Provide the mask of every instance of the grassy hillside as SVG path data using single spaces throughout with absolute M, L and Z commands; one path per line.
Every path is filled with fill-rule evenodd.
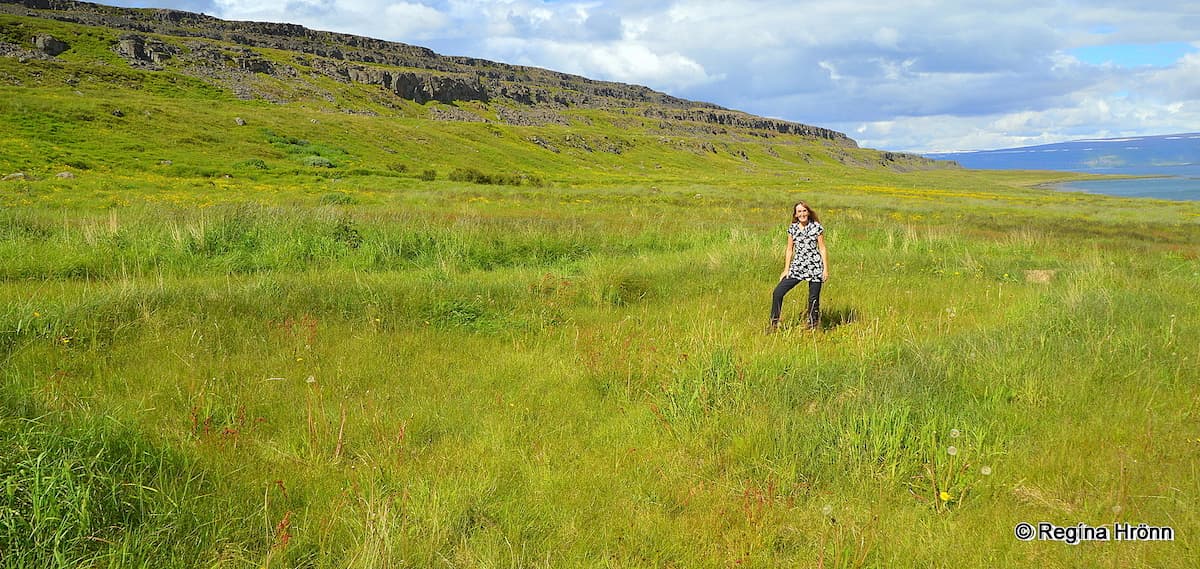
M 0 59 L 0 174 L 23 173 L 0 183 L 0 567 L 1009 567 L 1190 567 L 1199 556 L 1200 378 L 1200 205 L 1038 191 L 1053 173 L 940 170 L 902 172 L 878 153 L 797 137 L 671 131 L 615 111 L 565 111 L 571 125 L 518 126 L 429 120 L 434 104 L 382 101 L 366 86 L 322 85 L 336 97 L 277 104 L 239 99 L 229 90 L 178 73 L 135 70 L 108 55 L 116 34 L 102 29 L 0 16 L 9 43 L 44 28 L 75 46 L 58 61 Z M 826 225 L 832 269 L 820 332 L 802 332 L 793 292 L 782 333 L 764 336 L 769 296 L 780 267 L 787 213 L 796 199 L 808 200 Z M 1012 534 L 1017 522 L 1066 526 L 1141 523 L 1174 528 L 1173 542 L 1020 542 Z

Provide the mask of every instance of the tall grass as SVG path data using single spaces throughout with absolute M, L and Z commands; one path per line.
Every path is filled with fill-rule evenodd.
M 256 556 L 263 548 L 244 524 L 252 511 L 234 498 L 236 491 L 218 501 L 211 496 L 222 489 L 217 478 L 199 467 L 194 460 L 173 449 L 153 445 L 141 434 L 106 418 L 83 419 L 70 426 L 42 411 L 28 396 L 11 395 L 6 388 L 0 411 L 0 450 L 4 457 L 0 472 L 4 490 L 0 496 L 0 549 L 5 567 L 92 566 L 187 566 L 204 557 L 233 556 Z
M 3 235 L 12 251 L 41 244 L 55 253 L 7 260 L 3 324 L 8 390 L 68 430 L 48 433 L 36 423 L 9 423 L 9 440 L 56 440 L 58 460 L 39 472 L 111 470 L 103 451 L 72 452 L 109 439 L 90 417 L 111 416 L 138 442 L 179 458 L 166 462 L 221 491 L 182 485 L 165 501 L 158 470 L 127 475 L 148 489 L 121 499 L 140 512 L 136 525 L 117 510 L 94 514 L 112 544 L 145 528 L 190 540 L 184 554 L 98 543 L 87 528 L 58 539 L 67 558 L 29 557 L 25 565 L 91 559 L 110 564 L 330 566 L 798 565 L 883 566 L 930 563 L 952 554 L 962 567 L 1047 558 L 1087 564 L 1119 554 L 1135 563 L 1170 565 L 1185 544 L 1102 544 L 1109 549 L 1017 542 L 1010 533 L 1017 521 L 1049 519 L 1062 524 L 1152 520 L 1184 531 L 1197 523 L 1186 504 L 1195 487 L 1188 450 L 1198 435 L 1187 420 L 1197 368 L 1193 353 L 1196 259 L 1165 241 L 1118 246 L 1102 237 L 1079 238 L 1072 223 L 1045 222 L 1037 213 L 997 221 L 1007 237 L 995 241 L 949 222 L 909 223 L 827 202 L 834 276 L 826 292 L 824 332 L 761 336 L 769 277 L 779 261 L 778 221 L 768 211 L 742 220 L 703 203 L 644 205 L 657 215 L 625 216 L 620 193 L 608 200 L 564 206 L 550 217 L 521 217 L 519 209 L 409 210 L 240 206 L 203 212 L 129 209 L 97 215 L 11 212 Z M 110 248 L 126 267 L 101 264 L 86 274 L 46 270 L 64 256 L 88 254 L 120 234 L 128 246 Z M 164 501 L 201 520 L 176 530 L 154 529 Z M 1055 268 L 1049 284 L 1025 281 L 1024 268 Z M 334 237 L 349 223 L 362 240 L 353 247 Z M 205 518 L 228 508 L 240 515 Z

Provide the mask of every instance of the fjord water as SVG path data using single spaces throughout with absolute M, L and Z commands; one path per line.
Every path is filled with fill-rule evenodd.
M 925 154 L 930 158 L 956 161 L 963 167 L 973 169 L 1018 170 L 1050 170 L 1118 176 L 1138 176 L 1134 178 L 1077 181 L 1053 185 L 1054 189 L 1131 197 L 1139 197 L 1175 200 L 1200 200 L 1200 133 L 1179 134 L 1103 139 L 1089 139 L 1016 148 L 962 152 L 948 152 Z
M 1188 165 L 1186 166 L 1168 166 L 1152 168 L 1111 169 L 1121 171 L 1090 171 L 1096 173 L 1138 176 L 1155 176 L 1148 177 L 1075 181 L 1054 185 L 1059 190 L 1102 194 L 1115 196 L 1165 199 L 1172 200 L 1200 201 L 1200 165 Z

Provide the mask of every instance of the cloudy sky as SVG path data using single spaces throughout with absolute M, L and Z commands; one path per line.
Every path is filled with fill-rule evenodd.
M 1077 139 L 1200 131 L 1200 3 L 1195 0 L 912 0 L 903 3 L 892 0 L 673 0 L 287 0 L 116 0 L 103 3 L 189 10 L 227 19 L 285 22 L 425 46 L 438 52 L 548 68 L 594 78 L 639 84 L 685 98 L 842 131 L 867 147 L 915 152 L 1003 148 Z

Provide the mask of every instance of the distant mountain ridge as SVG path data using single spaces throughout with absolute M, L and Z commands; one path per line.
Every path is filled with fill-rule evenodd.
M 965 168 L 984 169 L 1061 170 L 1065 171 L 1118 174 L 1158 174 L 1169 170 L 1192 169 L 1200 168 L 1200 132 L 1178 134 L 1100 139 L 1084 139 L 1060 143 L 994 150 L 934 153 L 925 153 L 925 157 L 940 160 L 953 160 Z
M 425 182 L 468 167 L 487 180 L 577 180 L 601 171 L 631 180 L 643 176 L 681 180 L 748 175 L 769 170 L 784 178 L 802 171 L 881 169 L 902 172 L 957 167 L 953 163 L 928 159 L 916 154 L 865 149 L 840 132 L 682 99 L 641 86 L 595 80 L 548 70 L 438 54 L 426 48 L 282 23 L 229 21 L 177 10 L 121 8 L 67 0 L 0 0 L 0 89 L 17 103 L 0 109 L 15 128 L 1 136 L 0 168 L 42 177 L 71 164 L 142 170 L 139 155 L 154 148 L 156 164 L 180 171 L 226 176 L 247 167 L 226 157 L 250 155 L 255 169 L 337 169 L 337 174 L 421 177 Z M 207 124 L 221 114 L 235 126 L 260 125 L 257 129 L 186 134 L 194 125 Z M 142 107 L 133 115 L 146 120 L 172 110 L 180 129 L 164 129 L 127 120 L 136 101 Z M 341 139 L 343 144 L 305 146 L 310 138 Z M 380 133 L 367 145 L 362 133 L 379 129 Z M 294 127 L 297 116 L 305 116 L 305 128 Z M 98 135 L 107 143 L 90 144 Z
M 535 113 L 507 113 L 508 122 L 552 122 L 555 108 L 635 109 L 643 117 L 675 123 L 696 123 L 768 133 L 791 134 L 829 140 L 843 146 L 856 147 L 857 143 L 842 133 L 825 128 L 757 116 L 707 103 L 684 100 L 641 86 L 594 80 L 559 72 L 463 57 L 441 56 L 427 48 L 340 33 L 316 31 L 295 24 L 227 21 L 201 14 L 165 9 L 131 9 L 67 0 L 0 0 L 0 13 L 37 17 L 127 31 L 115 50 L 133 65 L 152 70 L 160 68 L 167 62 L 185 61 L 188 72 L 206 79 L 218 79 L 245 98 L 264 98 L 286 103 L 278 93 L 256 91 L 253 79 L 255 73 L 289 79 L 313 72 L 344 82 L 377 85 L 401 98 L 419 102 L 497 102 L 519 108 L 532 108 Z M 263 48 L 292 52 L 294 56 L 285 61 L 264 57 Z M 224 45 L 209 43 L 204 39 L 246 47 L 235 52 Z M 461 114 L 441 118 L 475 120 Z M 150 34 L 184 39 L 177 41 L 157 38 Z

